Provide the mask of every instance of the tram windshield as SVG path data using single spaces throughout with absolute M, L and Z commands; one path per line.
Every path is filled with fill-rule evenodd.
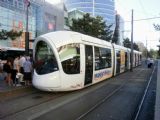
M 37 44 L 35 52 L 35 62 L 34 60 L 35 64 L 34 62 L 35 65 L 35 69 L 38 75 L 39 73 L 40 75 L 50 73 L 58 70 L 58 67 L 56 59 L 52 49 L 51 48 L 47 43 L 43 41 L 39 41 Z

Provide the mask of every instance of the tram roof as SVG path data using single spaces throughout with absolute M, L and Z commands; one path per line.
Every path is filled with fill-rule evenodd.
M 130 49 L 123 46 L 118 45 L 114 44 L 114 48 L 118 50 L 130 51 Z
M 112 46 L 110 42 L 105 42 L 107 41 L 103 40 L 97 38 L 82 34 L 77 32 L 69 31 L 57 31 L 55 32 L 51 32 L 43 35 L 37 38 L 37 40 L 39 40 L 44 39 L 53 41 L 55 46 L 57 47 L 55 48 L 57 48 L 64 45 L 72 43 L 81 43 L 86 44 L 84 43 L 88 44 L 86 43 L 91 44 L 97 44 L 103 46 L 110 46 L 108 47 Z

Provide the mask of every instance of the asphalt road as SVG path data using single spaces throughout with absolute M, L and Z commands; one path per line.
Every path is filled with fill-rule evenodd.
M 50 120 L 54 118 L 56 120 L 73 120 L 77 119 L 84 120 L 132 120 L 134 116 L 135 111 L 143 94 L 144 89 L 147 82 L 147 78 L 146 73 L 150 71 L 151 70 L 140 70 L 139 72 L 134 74 L 134 76 L 130 73 L 126 75 L 126 74 L 121 75 L 116 77 L 116 81 L 112 82 L 106 86 L 102 87 L 102 88 L 88 94 L 65 105 L 51 111 L 36 118 L 36 120 L 43 120 L 45 119 Z M 119 87 L 120 89 L 116 91 L 113 95 L 110 96 L 110 93 Z
M 133 119 L 138 106 L 144 92 L 145 87 L 152 70 L 142 67 L 138 67 L 133 70 L 133 72 L 127 72 L 120 75 L 84 89 L 72 92 L 64 93 L 50 93 L 40 92 L 7 100 L 0 103 L 1 108 L 0 111 L 0 118 L 4 120 L 26 120 L 30 119 L 39 120 L 131 120 Z M 149 99 L 152 101 L 152 97 Z

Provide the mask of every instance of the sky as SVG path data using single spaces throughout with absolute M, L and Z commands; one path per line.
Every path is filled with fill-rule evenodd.
M 149 18 L 160 17 L 160 9 L 159 4 L 160 6 L 160 0 L 115 0 L 117 13 L 118 12 L 121 15 L 125 22 L 125 31 L 127 32 L 124 32 L 125 36 L 130 38 L 131 34 L 129 31 L 131 30 L 131 22 L 126 22 L 127 21 L 131 21 L 131 10 L 133 9 L 134 20 L 139 20 L 141 21 L 134 21 L 133 30 L 134 30 L 133 34 L 134 38 L 132 39 L 136 42 L 139 41 L 143 42 L 146 47 L 150 50 L 151 49 L 158 49 L 157 45 L 159 45 L 160 43 L 159 41 L 160 37 L 160 31 L 155 31 L 154 27 L 153 26 L 154 22 L 156 24 L 160 24 L 160 18 L 154 19 L 142 20 L 139 19 L 145 19 Z
M 160 41 L 160 31 L 155 31 L 154 27 L 153 26 L 154 22 L 156 24 L 160 24 L 160 18 L 156 19 L 142 20 L 139 19 L 145 19 L 149 18 L 160 17 L 160 0 L 115 0 L 115 4 L 117 12 L 121 15 L 125 22 L 124 36 L 130 38 L 131 24 L 131 12 L 132 8 L 134 12 L 133 14 L 134 16 L 134 20 L 141 20 L 139 21 L 134 21 L 133 30 L 134 30 L 133 34 L 134 38 L 133 37 L 134 42 L 139 42 L 137 41 L 143 42 L 145 46 L 147 46 L 148 49 L 158 49 L 157 45 L 159 45 L 160 44 L 159 39 Z M 46 0 L 46 1 L 51 3 L 56 4 L 64 0 Z
M 56 4 L 64 0 L 44 0 L 46 1 L 53 4 Z

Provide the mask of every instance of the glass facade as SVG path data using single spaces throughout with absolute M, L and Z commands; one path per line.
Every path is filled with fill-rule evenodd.
M 83 17 L 83 16 L 85 13 L 79 10 L 75 9 L 76 10 L 69 11 L 68 14 L 69 25 L 71 26 L 72 24 L 72 19 L 84 18 Z
M 70 11 L 71 10 L 75 8 L 84 12 L 89 13 L 94 16 L 102 16 L 107 23 L 110 24 L 115 23 L 115 5 L 114 0 L 66 0 L 65 2 L 68 10 Z
M 25 0 L 0 0 L 0 20 L 1 18 L 0 25 L 0 30 L 5 30 L 9 31 L 12 30 L 19 31 L 23 31 L 22 36 L 13 41 L 8 41 L 6 45 L 6 47 L 12 47 L 25 48 L 25 40 L 26 22 L 26 9 Z M 36 37 L 36 9 L 37 5 L 35 4 L 30 4 L 29 10 L 28 23 L 28 30 L 30 34 L 30 39 L 32 39 Z M 32 48 L 31 42 L 30 45 Z M 2 40 L 1 42 L 3 42 Z
M 30 39 L 34 39 L 38 36 L 45 33 L 57 30 L 61 30 L 64 28 L 64 24 L 62 20 L 60 19 L 64 19 L 64 18 L 63 14 L 60 14 L 63 10 L 58 9 L 54 6 L 48 3 L 43 0 L 30 0 L 29 12 L 28 19 L 28 29 L 30 37 Z M 5 30 L 9 31 L 12 30 L 19 31 L 23 31 L 23 33 L 21 37 L 16 38 L 16 40 L 12 41 L 11 40 L 7 40 L 7 43 L 5 40 L 1 40 L 0 43 L 0 47 L 10 47 L 25 48 L 25 42 L 26 22 L 26 0 L 0 0 L 0 32 L 1 30 Z M 30 48 L 32 48 L 32 43 L 30 43 Z

